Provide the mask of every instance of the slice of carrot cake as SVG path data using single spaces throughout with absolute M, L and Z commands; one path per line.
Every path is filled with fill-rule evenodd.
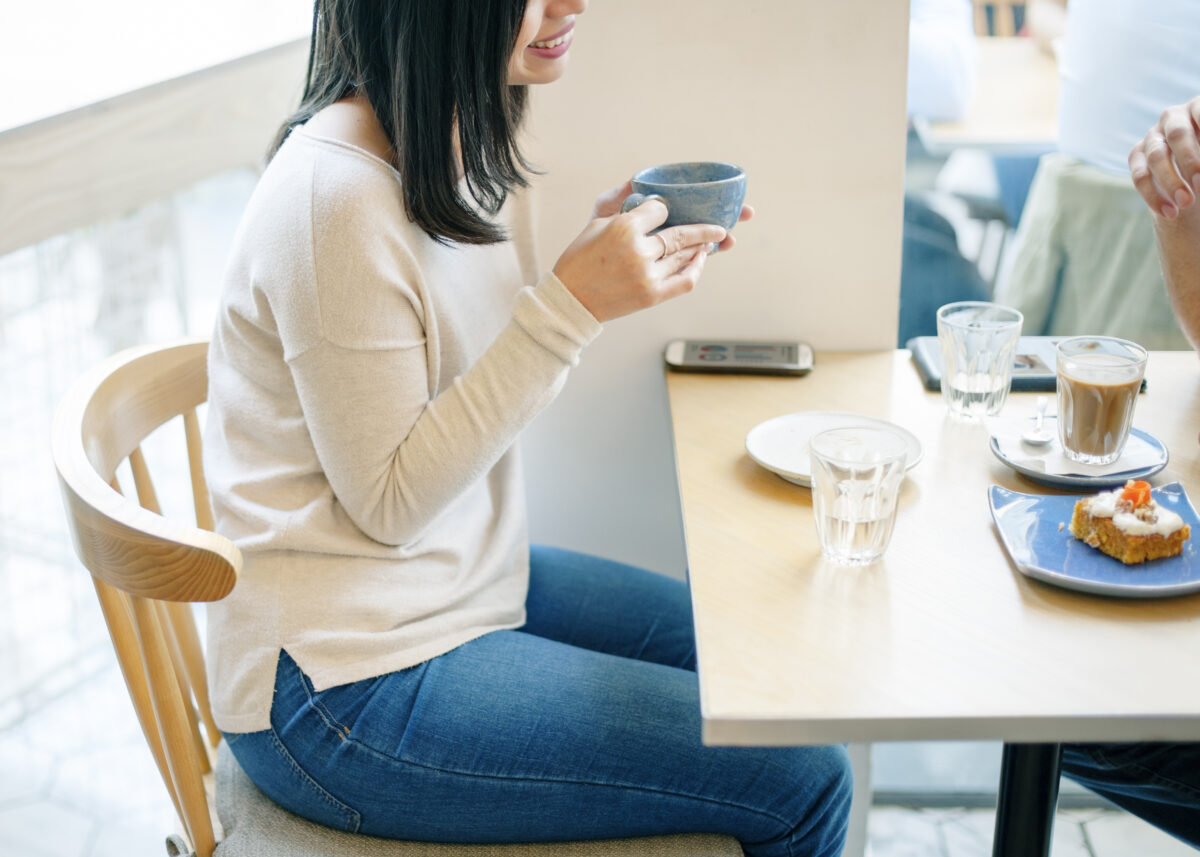
M 1184 542 L 1190 537 L 1190 529 L 1176 513 L 1160 506 L 1152 497 L 1148 482 L 1130 480 L 1124 487 L 1077 500 L 1069 529 L 1076 538 L 1126 564 L 1132 564 L 1181 554 Z

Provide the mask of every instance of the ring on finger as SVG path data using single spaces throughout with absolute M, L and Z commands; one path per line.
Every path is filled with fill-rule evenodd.
M 666 257 L 669 253 L 669 252 L 666 240 L 662 233 L 655 233 L 662 245 L 662 251 L 655 261 L 659 261 Z

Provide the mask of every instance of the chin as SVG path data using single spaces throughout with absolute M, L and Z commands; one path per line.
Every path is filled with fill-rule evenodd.
M 508 84 L 513 85 L 543 85 L 558 81 L 565 73 L 567 65 L 567 57 L 565 56 L 550 63 L 543 62 L 541 68 L 521 68 L 513 70 L 508 77 Z

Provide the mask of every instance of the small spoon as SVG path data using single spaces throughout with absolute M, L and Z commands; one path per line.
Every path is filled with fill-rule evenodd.
M 1036 403 L 1037 410 L 1034 427 L 1021 435 L 1021 440 L 1025 443 L 1036 446 L 1047 445 L 1053 441 L 1054 435 L 1044 427 L 1044 419 L 1048 404 L 1048 396 L 1039 396 Z

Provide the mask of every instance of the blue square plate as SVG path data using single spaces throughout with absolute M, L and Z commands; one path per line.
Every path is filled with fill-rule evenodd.
M 1020 571 L 1026 575 L 1061 587 L 1094 594 L 1142 598 L 1176 596 L 1200 591 L 1200 555 L 1196 543 L 1200 535 L 1200 522 L 1181 484 L 1174 482 L 1152 489 L 1152 496 L 1160 505 L 1177 513 L 1192 530 L 1181 555 L 1128 566 L 1074 538 L 1068 528 L 1078 496 L 1062 495 L 1033 495 L 1014 492 L 995 485 L 988 490 L 991 511 L 1005 549 Z

